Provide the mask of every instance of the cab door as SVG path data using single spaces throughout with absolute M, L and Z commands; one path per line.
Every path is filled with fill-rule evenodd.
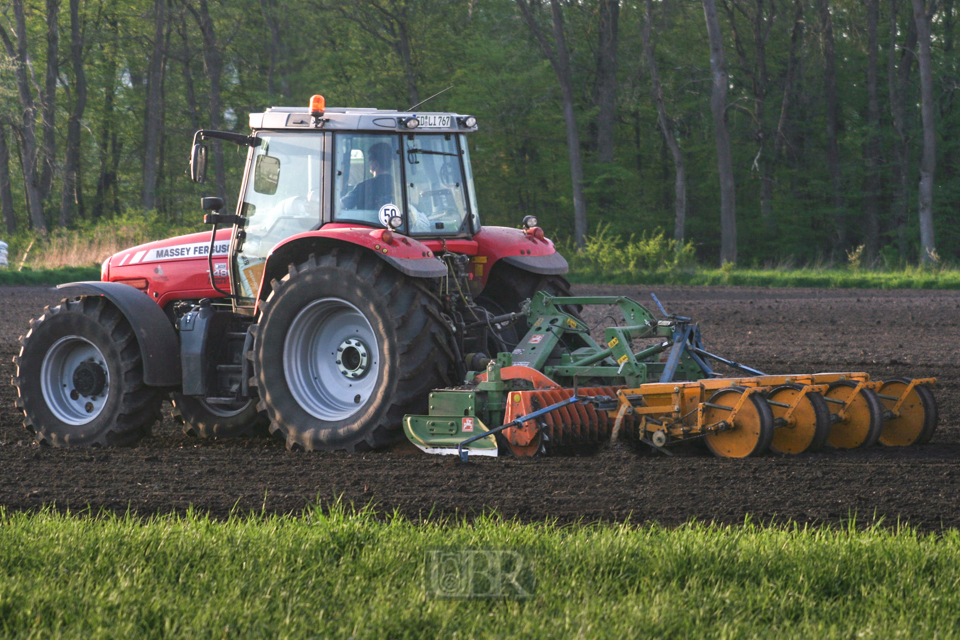
M 234 292 L 240 299 L 238 307 L 251 307 L 255 302 L 267 257 L 276 245 L 291 236 L 318 228 L 321 224 L 324 198 L 323 165 L 325 135 L 321 132 L 266 132 L 258 135 L 262 143 L 252 149 L 243 186 L 239 211 L 244 220 L 235 233 L 233 258 Z

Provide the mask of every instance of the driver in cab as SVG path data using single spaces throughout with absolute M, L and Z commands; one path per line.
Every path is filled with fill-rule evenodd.
M 369 170 L 373 177 L 359 183 L 348 193 L 341 198 L 341 205 L 346 209 L 359 209 L 363 210 L 378 209 L 383 205 L 394 201 L 393 186 L 393 177 L 388 173 L 393 152 L 389 144 L 381 142 L 373 145 L 367 151 Z

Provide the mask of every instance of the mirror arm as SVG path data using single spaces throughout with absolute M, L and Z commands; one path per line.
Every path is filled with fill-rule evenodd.
M 245 146 L 256 147 L 260 145 L 261 139 L 255 136 L 247 136 L 239 133 L 211 130 L 197 130 L 194 136 L 194 145 L 200 140 L 211 139 L 218 139 L 233 142 L 239 146 Z

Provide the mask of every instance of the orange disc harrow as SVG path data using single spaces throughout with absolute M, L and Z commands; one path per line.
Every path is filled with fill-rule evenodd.
M 773 416 L 769 405 L 760 393 L 753 392 L 746 398 L 733 418 L 733 423 L 729 429 L 708 435 L 705 439 L 708 447 L 716 456 L 728 458 L 742 458 L 761 454 L 767 450 L 774 435 Z M 741 398 L 748 390 L 742 387 L 731 387 L 715 392 L 703 410 L 704 425 L 715 425 L 721 422 L 729 422 L 730 417 Z
M 832 383 L 824 395 L 828 400 L 843 401 L 843 418 L 832 425 L 827 442 L 831 446 L 841 449 L 850 449 L 875 444 L 880 436 L 883 424 L 883 408 L 875 392 L 853 381 L 843 380 Z M 839 415 L 838 409 L 841 405 L 835 401 L 831 407 L 831 413 Z
M 831 419 L 828 404 L 818 392 L 803 392 L 803 385 L 795 384 L 788 384 L 773 389 L 766 395 L 776 424 L 778 417 L 783 424 L 776 427 L 770 447 L 773 451 L 786 454 L 795 454 L 818 451 L 826 441 L 830 433 Z
M 938 420 L 938 412 L 933 394 L 928 387 L 920 385 L 912 386 L 904 399 L 904 394 L 910 386 L 910 380 L 903 378 L 886 381 L 879 390 L 880 401 L 887 412 L 896 412 L 884 422 L 879 441 L 884 446 L 908 446 L 914 444 L 925 444 L 930 440 L 936 428 Z

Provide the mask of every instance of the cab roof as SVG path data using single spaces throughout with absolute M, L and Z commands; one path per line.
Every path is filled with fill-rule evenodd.
M 272 107 L 261 113 L 251 113 L 249 117 L 250 128 L 255 130 L 268 129 L 272 130 L 283 129 L 294 130 L 312 129 L 333 130 L 374 131 L 384 132 L 389 131 L 416 133 L 465 133 L 477 130 L 477 125 L 467 126 L 469 116 L 448 112 L 382 110 L 373 108 L 349 108 L 335 107 L 327 108 L 319 122 L 315 122 L 308 107 Z M 408 127 L 406 122 L 415 117 L 420 124 L 415 128 Z

